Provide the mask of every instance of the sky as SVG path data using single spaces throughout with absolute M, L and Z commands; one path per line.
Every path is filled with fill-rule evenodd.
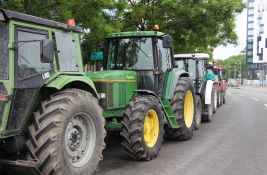
M 236 26 L 235 31 L 237 32 L 238 38 L 238 44 L 237 46 L 231 45 L 223 46 L 216 47 L 213 53 L 213 57 L 216 59 L 226 59 L 234 55 L 239 55 L 242 50 L 246 47 L 246 37 L 247 19 L 247 11 L 245 8 L 242 13 L 237 15 L 236 20 Z

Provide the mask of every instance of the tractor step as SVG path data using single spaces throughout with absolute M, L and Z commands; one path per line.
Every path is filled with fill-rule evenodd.
M 1 172 L 6 170 L 7 171 L 6 174 L 10 173 L 11 168 L 9 169 L 8 167 L 15 167 L 18 169 L 14 171 L 17 172 L 15 171 L 21 172 L 30 172 L 35 175 L 44 175 L 38 170 L 37 166 L 39 165 L 39 162 L 35 160 L 4 160 L 0 159 L 0 168 Z M 11 174 L 13 174 L 13 168 Z
M 169 126 L 172 128 L 179 128 L 179 126 L 176 120 L 175 116 L 171 107 L 170 101 L 168 100 L 162 100 L 161 102 L 163 109 L 168 121 Z

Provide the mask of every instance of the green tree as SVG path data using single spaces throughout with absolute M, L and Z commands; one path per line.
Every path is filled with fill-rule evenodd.
M 238 73 L 239 75 L 241 70 L 242 74 L 242 78 L 247 78 L 246 58 L 245 56 L 246 55 L 235 55 L 237 56 L 232 56 L 224 60 L 215 60 L 221 65 L 223 65 L 227 72 L 228 79 L 229 78 L 234 78 L 234 77 L 235 72 L 237 77 Z
M 190 52 L 207 52 L 210 47 L 215 47 L 222 44 L 225 45 L 229 43 L 236 44 L 237 40 L 237 36 L 234 30 L 235 26 L 235 20 L 236 14 L 241 12 L 245 6 L 242 0 L 198 0 L 138 0 L 140 1 L 132 0 L 127 0 L 128 4 L 128 8 L 123 15 L 123 30 L 144 30 L 150 29 L 153 24 L 160 24 L 161 30 L 172 35 L 174 39 L 175 47 L 175 52 L 181 53 Z

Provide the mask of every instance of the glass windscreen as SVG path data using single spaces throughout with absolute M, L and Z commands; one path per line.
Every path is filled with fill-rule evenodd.
M 7 52 L 6 54 L 7 50 L 7 37 L 6 33 L 7 33 L 6 25 L 2 22 L 0 22 L 0 79 L 8 79 L 8 63 Z
M 131 38 L 119 38 L 109 40 L 108 60 L 107 65 L 107 69 L 110 70 L 123 70 L 121 69 L 128 70 L 153 70 L 154 68 L 153 57 L 152 42 L 152 38 L 142 37 L 135 37 Z

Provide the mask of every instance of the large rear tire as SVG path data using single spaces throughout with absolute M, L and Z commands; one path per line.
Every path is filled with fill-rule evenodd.
M 102 110 L 98 103 L 98 101 L 88 92 L 76 89 L 67 89 L 52 95 L 45 101 L 41 105 L 38 111 L 34 113 L 33 124 L 29 126 L 29 139 L 26 143 L 28 150 L 28 155 L 30 158 L 38 160 L 40 163 L 38 168 L 43 174 L 48 175 L 54 174 L 59 175 L 92 175 L 97 169 L 99 161 L 102 159 L 102 151 L 105 147 L 104 138 L 106 134 L 104 127 L 105 122 L 102 116 Z
M 176 129 L 170 128 L 167 125 L 166 130 L 166 136 L 171 139 L 176 140 L 188 140 L 193 136 L 193 132 L 195 128 L 195 119 L 196 115 L 195 102 L 195 96 L 193 84 L 189 78 L 185 77 L 184 77 L 179 78 L 179 79 L 175 89 L 174 95 L 173 96 L 171 102 L 172 109 L 175 115 L 177 122 L 180 127 L 180 128 Z
M 201 97 L 198 95 L 196 95 L 196 120 L 195 129 L 199 129 L 201 125 L 202 115 L 202 111 L 203 109 Z
M 128 105 L 125 111 L 122 123 L 123 127 L 121 132 L 122 140 L 122 145 L 125 149 L 129 156 L 137 160 L 149 160 L 153 159 L 157 156 L 160 149 L 163 141 L 164 130 L 163 125 L 163 116 L 164 116 L 161 105 L 160 105 L 159 101 L 156 97 L 148 95 L 138 96 L 133 99 Z

